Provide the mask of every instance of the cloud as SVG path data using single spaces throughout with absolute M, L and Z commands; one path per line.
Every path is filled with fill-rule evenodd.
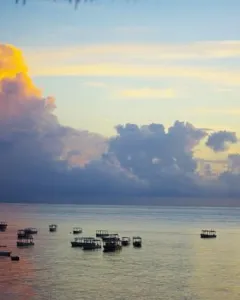
M 219 179 L 209 180 L 200 176 L 197 169 L 197 161 L 194 156 L 196 147 L 208 137 L 207 144 L 215 150 L 226 149 L 228 144 L 237 142 L 235 134 L 227 131 L 209 134 L 207 130 L 198 128 L 187 122 L 177 121 L 167 129 L 160 123 L 139 126 L 135 124 L 120 124 L 116 126 L 116 136 L 107 139 L 97 134 L 79 130 L 61 125 L 54 114 L 54 110 L 56 106 L 54 97 L 44 97 L 39 89 L 33 83 L 28 74 L 27 69 L 20 51 L 12 46 L 0 45 L 0 166 L 0 193 L 1 201 L 38 201 L 57 202 L 62 201 L 82 203 L 121 203 L 127 199 L 137 197 L 138 201 L 144 197 L 148 200 L 153 197 L 196 197 L 216 195 L 228 195 L 233 183 L 239 179 L 239 175 L 236 170 L 223 173 Z M 211 165 L 205 172 L 211 174 Z M 234 190 L 231 195 L 236 195 L 238 191 Z M 229 161 L 238 158 L 229 157 Z
M 32 65 L 31 72 L 32 76 L 73 76 L 96 77 L 117 77 L 156 78 L 192 78 L 204 81 L 224 84 L 225 85 L 233 85 L 231 86 L 239 85 L 240 79 L 240 72 L 224 69 L 217 69 L 205 67 L 170 66 L 153 65 L 143 64 L 131 64 L 109 63 L 103 63 L 89 64 L 85 63 L 72 65 L 57 65 L 59 66 L 51 65 L 46 66 L 42 65 Z
M 109 145 L 109 152 L 113 153 L 121 164 L 121 166 L 137 175 L 137 177 L 149 183 L 151 187 L 152 191 L 157 190 L 166 193 L 173 194 L 177 191 L 181 194 L 187 186 L 194 186 L 193 182 L 196 168 L 196 163 L 193 157 L 193 148 L 206 136 L 206 132 L 196 128 L 189 123 L 176 121 L 173 126 L 166 131 L 162 124 L 152 124 L 139 127 L 134 124 L 118 125 L 116 128 L 118 135 L 110 140 Z M 170 182 L 174 183 L 173 186 Z M 192 184 L 187 184 L 191 182 Z
M 220 67 L 210 67 L 209 60 L 212 62 L 217 59 L 239 59 L 240 55 L 240 41 L 205 41 L 186 44 L 154 44 L 150 45 L 138 44 L 102 44 L 86 45 L 64 48 L 43 48 L 33 52 L 30 48 L 26 49 L 26 54 L 29 60 L 31 67 L 31 74 L 34 76 L 73 76 L 104 77 L 108 76 L 117 77 L 123 77 L 178 78 L 192 78 L 196 80 L 218 83 L 222 84 L 226 89 L 226 85 L 231 86 L 238 86 L 240 79 L 240 73 L 237 69 L 228 67 L 220 62 Z M 198 65 L 200 60 L 201 66 Z
M 130 43 L 126 44 L 123 43 L 119 44 L 95 44 L 72 46 L 65 48 L 59 48 L 51 47 L 39 49 L 38 53 L 34 53 L 30 48 L 26 48 L 26 52 L 33 61 L 39 59 L 45 61 L 53 57 L 59 60 L 73 58 L 80 59 L 83 57 L 87 60 L 93 61 L 96 59 L 101 61 L 107 59 L 122 58 L 127 59 L 130 61 L 138 59 L 151 61 L 156 60 L 160 61 L 173 60 L 194 60 L 215 59 L 236 58 L 240 57 L 240 40 L 221 40 L 219 41 L 199 41 L 182 44 L 176 43 L 166 44 L 162 43 L 144 44 L 138 43 L 134 44 Z M 135 28 L 132 30 L 146 30 L 143 28 Z M 129 28 L 123 28 L 119 30 L 129 31 Z
M 175 93 L 174 90 L 170 89 L 160 89 L 144 88 L 140 88 L 138 89 L 132 89 L 122 90 L 120 93 L 120 95 L 127 98 L 138 99 L 166 99 L 173 98 L 175 97 Z
M 220 132 L 215 132 L 211 134 L 205 144 L 216 152 L 226 151 L 228 148 L 230 143 L 231 144 L 236 144 L 238 140 L 235 132 L 223 131 L 218 131 Z

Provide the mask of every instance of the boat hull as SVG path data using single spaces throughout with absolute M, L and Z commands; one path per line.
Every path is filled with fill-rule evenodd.
M 19 261 L 20 260 L 19 256 L 11 256 L 11 260 L 14 261 Z
M 11 251 L 0 251 L 0 256 L 10 257 L 9 256 L 11 255 Z
M 71 242 L 72 247 L 82 247 L 83 245 L 83 243 L 79 242 Z
M 201 234 L 200 237 L 204 239 L 212 239 L 217 237 L 217 235 L 209 235 Z
M 17 247 L 29 247 L 34 246 L 34 242 L 27 243 L 25 242 L 18 241 L 17 243 Z
M 142 246 L 143 245 L 139 242 L 135 242 L 134 244 L 133 242 L 133 246 L 136 248 L 141 248 Z

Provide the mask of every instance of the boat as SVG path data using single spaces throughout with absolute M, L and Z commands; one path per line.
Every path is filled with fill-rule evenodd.
M 28 227 L 30 228 L 25 228 L 24 231 L 28 234 L 37 234 L 38 232 L 39 231 L 35 228 Z
M 11 255 L 11 251 L 0 251 L 0 256 L 4 256 L 5 258 L 5 256 L 9 257 Z
M 137 248 L 143 247 L 142 246 L 142 238 L 138 236 L 134 236 L 136 237 L 133 237 L 133 246 Z
M 97 230 L 96 233 L 96 237 L 101 238 L 109 236 L 109 234 L 107 230 Z
M 7 228 L 8 224 L 7 223 L 2 221 L 1 223 L 0 221 L 0 231 L 5 231 Z
M 21 229 L 17 231 L 17 235 L 18 239 L 24 238 L 27 237 L 28 234 L 26 233 L 24 229 Z
M 56 224 L 53 224 L 49 225 L 49 231 L 52 232 L 56 232 L 57 230 L 57 225 Z
M 108 236 L 103 236 L 102 238 L 103 242 L 105 239 L 112 238 L 119 238 L 120 240 L 119 234 L 117 233 L 109 233 Z
M 20 259 L 20 257 L 18 256 L 11 256 L 11 260 L 14 261 L 19 261 Z
M 4 245 L 0 245 L 0 248 L 6 248 L 8 246 Z
M 100 239 L 96 239 L 88 238 L 83 240 L 82 249 L 85 250 L 94 250 L 101 249 L 102 245 L 101 241 Z
M 113 236 L 111 237 L 106 237 L 103 242 L 103 251 L 106 252 L 114 252 L 122 249 L 122 245 L 121 240 L 119 237 Z
M 216 232 L 215 230 L 202 230 L 201 234 L 200 235 L 201 238 L 215 238 L 217 237 Z
M 73 230 L 73 234 L 79 234 L 83 232 L 82 228 L 78 227 L 74 227 Z
M 21 238 L 18 239 L 16 245 L 17 243 L 17 247 L 23 247 L 34 246 L 33 238 L 32 235 L 26 235 L 25 237 Z
M 130 245 L 130 241 L 131 241 L 130 237 L 122 237 L 122 246 L 126 246 Z
M 28 235 L 37 234 L 37 232 L 38 232 L 36 228 L 24 228 L 26 229 L 21 229 L 17 231 L 17 236 L 19 239 L 27 237 Z
M 73 247 L 82 247 L 84 242 L 84 240 L 90 240 L 90 239 L 94 240 L 96 238 L 90 237 L 78 237 L 73 240 L 75 241 L 71 241 L 72 248 Z

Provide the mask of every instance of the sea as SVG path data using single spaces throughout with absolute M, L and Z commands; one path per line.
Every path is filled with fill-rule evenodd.
M 8 221 L 8 227 L 6 232 L 0 232 L 0 245 L 4 244 L 16 255 L 20 256 L 20 262 L 11 261 L 8 257 L 0 257 L 0 300 L 105 300 L 109 299 L 128 300 L 142 299 L 151 300 L 159 299 L 168 300 L 236 300 L 240 300 L 240 208 L 183 207 L 131 206 L 103 206 L 28 204 L 0 204 L 0 221 Z M 141 236 L 143 241 L 142 248 L 136 249 L 131 245 L 123 248 L 119 253 L 105 253 L 101 250 L 91 251 L 84 251 L 79 248 L 72 248 L 70 243 L 74 238 L 72 230 L 75 225 L 83 228 L 82 236 L 95 236 L 96 230 L 106 229 L 121 236 Z M 38 228 L 38 234 L 34 236 L 35 245 L 31 248 L 21 249 L 16 248 L 16 231 L 26 227 L 34 227 Z M 216 229 L 218 238 L 208 240 L 200 239 L 201 229 Z M 53 223 L 58 224 L 57 232 L 49 233 L 48 226 Z

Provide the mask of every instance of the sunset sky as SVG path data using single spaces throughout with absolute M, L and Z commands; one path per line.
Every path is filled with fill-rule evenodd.
M 240 137 L 240 17 L 240 2 L 232 0 L 193 1 L 187 0 L 180 1 L 141 0 L 123 1 L 97 0 L 93 3 L 81 3 L 76 11 L 67 1 L 28 0 L 25 6 L 8 1 L 1 2 L 0 35 L 0 42 L 4 45 L 10 44 L 21 50 L 29 72 L 24 80 L 17 76 L 19 66 L 13 65 L 16 82 L 24 89 L 29 75 L 37 87 L 41 89 L 43 97 L 51 96 L 55 98 L 56 109 L 54 113 L 62 126 L 68 126 L 74 129 L 81 129 L 107 137 L 116 135 L 115 125 L 130 123 L 140 126 L 155 123 L 164 125 L 166 130 L 172 125 L 176 131 L 176 139 L 180 139 L 181 134 L 192 134 L 190 144 L 182 145 L 181 151 L 185 158 L 171 157 L 171 164 L 178 159 L 180 164 L 191 156 L 193 148 L 197 146 L 193 153 L 195 157 L 209 159 L 227 159 L 229 153 L 239 154 L 239 144 L 235 134 Z M 117 131 L 123 142 L 120 147 L 117 140 L 110 140 L 109 145 L 120 162 L 123 154 L 120 149 L 125 149 L 125 134 L 135 132 L 136 127 L 124 127 L 119 126 Z M 104 139 L 86 134 L 84 138 L 99 145 L 102 153 Z M 76 142 L 71 141 L 75 148 L 69 147 L 70 139 L 62 127 L 68 145 L 64 153 L 76 153 Z M 179 124 L 173 125 L 177 120 L 191 123 L 203 132 Z M 94 156 L 98 150 L 97 146 L 86 147 L 85 154 Z M 213 131 L 217 132 L 225 130 L 228 132 L 218 134 L 206 143 L 206 137 Z M 161 127 L 150 127 L 147 128 L 154 134 L 161 133 Z M 3 48 L 2 61 L 11 72 L 11 66 L 4 62 L 7 49 Z M 87 161 L 82 153 L 75 161 L 79 162 Z M 158 165 L 165 156 L 162 158 L 150 156 Z M 124 160 L 125 165 L 132 173 L 133 168 Z M 36 90 L 28 92 L 38 98 Z M 53 123 L 52 116 L 46 111 L 47 117 Z M 146 128 L 142 127 L 140 131 L 144 137 Z M 174 144 L 170 141 L 169 148 L 177 144 L 175 139 Z M 138 174 L 140 179 L 142 170 L 137 170 Z M 132 160 L 128 151 L 125 156 Z M 25 89 L 23 97 L 28 97 Z M 2 98 L 9 96 L 7 91 Z M 230 143 L 226 148 L 224 142 Z M 137 144 L 139 138 L 135 136 Z
M 133 122 L 139 124 L 159 122 L 169 125 L 177 119 L 193 122 L 196 126 L 220 129 L 238 130 L 240 123 L 239 117 L 240 113 L 240 42 L 239 38 L 240 26 L 239 12 L 240 6 L 239 1 L 203 0 L 200 5 L 195 1 L 170 1 L 121 1 L 99 0 L 94 4 L 81 4 L 76 12 L 71 5 L 59 0 L 57 4 L 45 0 L 28 0 L 27 6 L 13 5 L 10 0 L 1 5 L 0 36 L 1 42 L 9 43 L 21 48 L 35 81 L 46 94 L 54 95 L 58 101 L 56 113 L 62 123 L 78 128 L 83 128 L 106 135 L 114 134 L 114 126 L 119 123 Z

